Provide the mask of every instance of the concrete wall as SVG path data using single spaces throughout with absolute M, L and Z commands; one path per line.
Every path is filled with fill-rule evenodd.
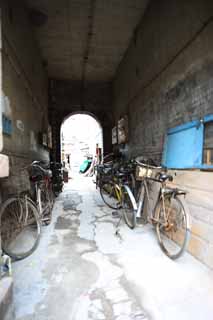
M 130 155 L 146 155 L 160 162 L 162 153 L 164 138 L 167 129 L 191 120 L 198 119 L 207 114 L 213 113 L 213 44 L 212 40 L 213 34 L 213 7 L 211 1 L 161 0 L 163 1 L 151 1 L 143 19 L 139 26 L 122 62 L 119 67 L 114 82 L 114 109 L 115 123 L 122 116 L 127 114 L 129 118 L 129 142 L 126 148 Z M 212 248 L 213 242 L 212 236 L 213 232 L 212 188 L 213 182 L 213 173 L 180 171 L 176 178 L 176 182 L 190 190 L 188 200 L 193 219 L 192 238 L 189 248 L 190 252 L 213 268 Z
M 47 131 L 48 120 L 47 116 L 48 98 L 48 91 L 47 78 L 43 68 L 39 50 L 36 43 L 30 22 L 27 9 L 20 4 L 13 1 L 3 1 L 2 9 L 3 29 L 3 112 L 8 118 L 12 120 L 12 135 L 3 135 L 3 153 L 9 155 L 11 168 L 11 174 L 17 174 L 20 168 L 34 160 L 39 159 L 48 159 L 49 153 L 39 144 L 38 137 L 38 133 Z M 16 184 L 15 179 L 11 179 L 12 185 Z
M 173 176 L 175 173 L 174 184 L 182 188 L 183 187 L 189 191 L 186 198 L 190 210 L 191 218 L 191 240 L 189 244 L 189 251 L 195 256 L 203 262 L 212 268 L 213 268 L 213 202 L 212 198 L 213 190 L 213 173 L 204 172 L 178 171 L 173 171 Z

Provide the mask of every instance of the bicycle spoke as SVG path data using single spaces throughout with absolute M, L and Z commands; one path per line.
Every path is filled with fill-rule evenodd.
M 110 208 L 115 209 L 119 209 L 120 205 L 121 207 L 120 197 L 121 199 L 120 191 L 113 182 L 107 182 L 101 186 L 100 191 L 101 196 L 103 200 Z
M 2 247 L 5 252 L 14 259 L 21 259 L 27 256 L 34 251 L 37 246 L 40 236 L 40 225 L 37 210 L 30 202 L 25 199 L 12 198 L 9 199 L 3 204 L 1 212 L 1 221 L 2 243 Z
M 158 223 L 156 227 L 159 242 L 162 249 L 168 256 L 174 259 L 180 256 L 185 249 L 188 237 L 188 230 L 186 214 L 183 206 L 180 200 L 171 196 L 165 203 L 165 213 L 163 205 L 161 206 L 158 218 Z

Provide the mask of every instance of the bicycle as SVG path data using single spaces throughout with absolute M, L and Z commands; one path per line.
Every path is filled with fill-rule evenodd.
M 31 254 L 37 247 L 39 243 L 41 234 L 41 224 L 38 212 L 36 206 L 28 196 L 27 194 L 21 194 L 19 195 L 10 197 L 1 205 L 0 212 L 0 222 L 1 238 L 2 248 L 3 252 L 12 258 L 12 260 L 20 260 L 25 258 Z
M 51 170 L 49 170 L 47 165 L 44 164 L 40 161 L 34 161 L 29 167 L 30 180 L 32 184 L 34 205 L 35 204 L 38 210 L 40 218 L 43 224 L 48 224 L 51 222 L 52 214 L 52 209 L 54 202 L 54 198 L 51 177 L 52 179 L 52 174 Z
M 136 199 L 130 189 L 126 190 L 126 203 L 128 203 L 129 209 L 123 212 L 124 219 L 126 223 L 130 228 L 134 228 L 136 225 L 136 218 L 140 218 L 144 216 L 145 202 L 147 205 L 147 215 L 148 221 L 155 226 L 158 240 L 160 247 L 165 254 L 172 259 L 178 259 L 187 247 L 190 235 L 190 214 L 184 199 L 186 195 L 187 191 L 177 188 L 173 188 L 166 185 L 168 181 L 172 181 L 173 177 L 163 172 L 163 168 L 149 165 L 136 160 L 137 170 L 136 179 L 141 181 L 138 196 Z M 150 201 L 149 182 L 153 181 L 160 184 L 158 196 L 153 210 L 150 209 Z
M 125 208 L 125 203 L 126 203 L 125 199 L 126 189 L 131 188 L 134 190 L 135 184 L 135 180 L 133 174 L 133 169 L 131 163 L 127 162 L 121 165 L 118 163 L 109 169 L 111 170 L 105 173 L 105 175 L 102 174 L 102 181 L 100 184 L 100 193 L 102 198 L 106 205 L 112 209 L 116 210 L 121 208 L 121 207 Z

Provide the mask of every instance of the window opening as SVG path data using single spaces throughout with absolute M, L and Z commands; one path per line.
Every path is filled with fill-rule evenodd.
M 212 122 L 206 123 L 204 127 L 204 139 L 203 156 L 203 163 L 206 165 L 213 165 L 213 120 Z

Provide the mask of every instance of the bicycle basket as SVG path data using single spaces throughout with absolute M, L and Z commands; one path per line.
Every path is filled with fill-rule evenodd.
M 137 166 L 136 169 L 136 180 L 139 181 L 143 180 L 145 178 L 154 178 L 155 173 L 154 170 L 148 167 Z

